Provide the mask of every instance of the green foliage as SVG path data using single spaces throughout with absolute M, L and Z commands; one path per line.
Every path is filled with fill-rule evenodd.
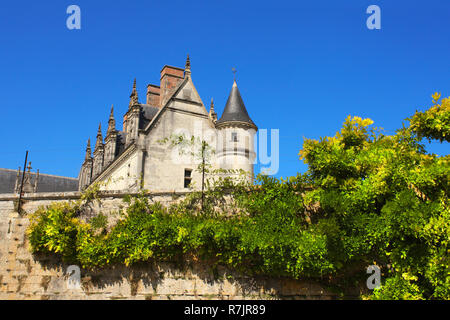
M 448 99 L 443 99 L 442 106 L 434 106 L 425 113 L 428 123 L 422 122 L 424 115 L 415 114 L 411 121 L 411 127 L 401 129 L 394 136 L 386 136 L 369 127 L 373 121 L 356 117 L 346 119 L 342 130 L 333 137 L 318 140 L 306 140 L 300 156 L 309 166 L 308 174 L 313 181 L 313 190 L 305 193 L 306 203 L 319 202 L 326 220 L 333 221 L 333 229 L 325 232 L 332 241 L 329 245 L 337 265 L 359 260 L 367 264 L 376 261 L 385 268 L 389 264 L 394 269 L 383 287 L 374 293 L 373 299 L 407 299 L 426 298 L 449 299 L 450 268 L 448 255 L 450 230 L 449 219 L 449 195 L 450 157 L 426 154 L 420 141 L 423 137 L 432 138 L 442 137 L 441 141 L 447 139 L 448 126 L 434 126 L 441 121 L 448 124 Z
M 143 193 L 137 197 L 126 197 L 129 204 L 126 214 L 107 234 L 93 232 L 100 225 L 104 227 L 104 216 L 100 215 L 88 223 L 83 223 L 72 217 L 76 209 L 75 205 L 67 205 L 63 210 L 57 203 L 37 213 L 29 233 L 33 252 L 41 251 L 60 253 L 71 258 L 87 268 L 101 267 L 110 264 L 119 263 L 127 265 L 151 259 L 172 260 L 187 254 L 199 259 L 205 259 L 230 266 L 251 274 L 261 274 L 284 275 L 296 278 L 305 277 L 320 277 L 333 271 L 333 264 L 327 260 L 327 236 L 317 230 L 307 230 L 301 199 L 299 192 L 304 188 L 301 176 L 283 181 L 265 176 L 258 176 L 258 183 L 256 187 L 226 177 L 212 182 L 205 195 L 205 210 L 200 214 L 196 205 L 200 200 L 201 194 L 193 193 L 178 205 L 165 208 L 158 204 L 149 204 L 148 198 Z M 232 190 L 241 211 L 231 215 L 219 215 L 212 210 L 220 203 L 220 199 L 231 201 L 230 195 L 224 190 Z M 59 218 L 66 217 L 65 224 L 71 228 L 56 228 L 55 232 L 43 235 L 41 229 L 55 228 L 54 216 L 56 212 Z M 48 244 L 70 238 L 70 246 L 58 247 Z
M 214 179 L 206 179 L 204 192 L 191 192 L 183 201 L 167 208 L 157 203 L 152 205 L 143 190 L 138 197 L 125 197 L 128 207 L 124 216 L 107 232 L 95 232 L 106 227 L 106 216 L 100 215 L 85 224 L 75 217 L 91 201 L 97 199 L 98 187 L 91 187 L 79 202 L 68 204 L 54 204 L 47 209 L 39 209 L 32 217 L 28 232 L 33 252 L 51 252 L 59 254 L 66 260 L 75 261 L 87 268 L 97 268 L 112 264 L 131 264 L 151 259 L 162 260 L 177 260 L 189 255 L 193 258 L 226 265 L 246 273 L 321 279 L 355 277 L 352 268 L 364 271 L 367 266 L 376 263 L 384 271 L 382 287 L 364 298 L 371 299 L 450 299 L 450 269 L 449 264 L 450 212 L 449 199 L 450 155 L 441 157 L 427 153 L 419 141 L 423 138 L 449 137 L 444 126 L 427 131 L 418 113 L 411 119 L 411 126 L 398 130 L 395 135 L 387 136 L 372 126 L 372 120 L 349 116 L 345 121 L 343 127 L 335 136 L 312 140 L 306 139 L 300 156 L 309 166 L 309 172 L 285 179 L 259 175 L 250 184 L 244 172 L 210 171 Z M 434 114 L 432 124 L 449 116 L 442 113 L 442 107 L 433 106 L 426 114 Z M 448 99 L 443 99 L 442 104 L 448 112 Z M 182 139 L 171 143 L 179 144 L 186 141 Z
M 72 204 L 62 203 L 53 203 L 48 209 L 40 208 L 35 213 L 30 216 L 30 225 L 28 230 L 28 234 L 33 252 L 52 252 L 61 254 L 64 260 L 70 262 L 76 261 L 77 248 L 76 247 L 76 240 L 78 232 L 78 228 L 84 224 L 74 217 L 76 206 Z
M 108 219 L 107 216 L 101 213 L 92 218 L 90 221 L 91 226 L 95 229 L 103 230 L 106 229 L 108 223 Z
M 374 289 L 373 295 L 367 298 L 373 300 L 423 300 L 423 293 L 420 289 L 419 286 L 412 281 L 398 275 L 396 275 L 387 279 L 383 285 L 378 289 Z
M 450 98 L 443 98 L 440 105 L 438 102 L 441 96 L 440 92 L 433 94 L 433 106 L 425 112 L 416 112 L 412 117 L 408 119 L 410 122 L 410 129 L 417 134 L 419 140 L 425 137 L 429 140 L 434 139 L 441 141 L 450 142 Z

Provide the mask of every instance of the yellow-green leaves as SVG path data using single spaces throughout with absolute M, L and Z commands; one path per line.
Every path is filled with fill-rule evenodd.
M 429 140 L 433 139 L 438 140 L 441 142 L 445 141 L 450 142 L 450 98 L 443 98 L 439 105 L 439 100 L 442 94 L 438 93 L 434 93 L 432 97 L 433 106 L 424 112 L 417 111 L 412 117 L 407 119 L 410 121 L 410 130 L 417 135 L 418 139 L 426 138 Z

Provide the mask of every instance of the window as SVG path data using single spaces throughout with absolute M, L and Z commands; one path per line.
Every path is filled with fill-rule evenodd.
M 190 169 L 185 169 L 184 176 L 184 188 L 189 188 L 191 183 L 192 177 L 191 178 L 192 170 Z
M 232 132 L 231 135 L 231 141 L 234 142 L 238 142 L 238 137 L 236 132 Z

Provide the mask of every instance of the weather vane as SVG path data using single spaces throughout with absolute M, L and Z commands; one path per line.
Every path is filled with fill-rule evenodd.
M 234 75 L 234 80 L 236 80 L 236 72 L 237 72 L 236 68 L 232 67 L 232 71 Z

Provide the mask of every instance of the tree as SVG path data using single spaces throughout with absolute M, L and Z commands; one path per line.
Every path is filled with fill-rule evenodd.
M 440 156 L 427 153 L 421 142 L 422 138 L 448 141 L 450 134 L 450 118 L 449 99 L 444 99 L 438 104 L 439 94 L 434 94 L 433 106 L 425 112 L 417 112 L 410 119 L 410 125 L 397 131 L 395 135 L 385 135 L 379 130 L 371 127 L 373 120 L 348 116 L 342 128 L 335 136 L 314 140 L 306 139 L 299 156 L 309 165 L 308 173 L 313 185 L 313 190 L 305 194 L 306 203 L 319 203 L 322 210 L 321 221 L 333 221 L 334 227 L 324 231 L 333 247 L 335 263 L 342 265 L 354 262 L 382 265 L 388 277 L 381 289 L 375 289 L 374 298 L 450 298 L 449 257 L 450 216 L 449 197 L 450 155 Z
M 415 135 L 416 133 L 418 139 L 427 138 L 428 140 L 435 139 L 441 142 L 445 141 L 450 143 L 450 98 L 443 98 L 440 104 L 438 103 L 441 96 L 440 92 L 432 95 L 433 101 L 433 106 L 425 112 L 416 112 L 412 117 L 408 119 L 410 122 L 410 129 Z

